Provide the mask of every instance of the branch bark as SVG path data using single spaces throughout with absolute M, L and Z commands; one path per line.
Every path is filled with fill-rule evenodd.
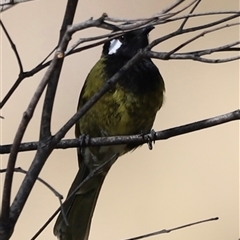
M 12 7 L 16 6 L 17 4 L 26 2 L 30 1 L 34 1 L 32 0 L 1 0 L 0 5 L 0 12 L 6 11 L 7 10 Z
M 206 119 L 183 125 L 175 127 L 160 131 L 155 132 L 155 135 L 153 141 L 164 140 L 192 132 L 197 131 L 227 123 L 233 121 L 240 120 L 240 110 L 237 110 L 221 115 Z M 149 143 L 149 137 L 151 138 L 153 134 L 147 134 L 143 135 L 139 133 L 139 134 L 135 135 L 125 136 L 99 137 L 90 138 L 84 141 L 81 139 L 68 139 L 62 140 L 56 145 L 55 149 L 61 149 L 76 148 L 80 146 L 84 147 L 93 146 L 102 146 L 113 145 L 130 144 L 135 143 L 139 144 Z M 30 151 L 37 150 L 39 146 L 39 142 L 28 142 L 22 143 L 19 147 L 19 152 Z M 7 144 L 9 145 L 4 145 L 0 146 L 0 154 L 7 154 L 10 152 L 12 144 Z

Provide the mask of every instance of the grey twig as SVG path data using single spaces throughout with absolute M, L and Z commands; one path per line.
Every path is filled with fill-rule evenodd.
M 112 160 L 117 158 L 119 156 L 116 154 L 109 159 L 105 162 L 104 162 L 100 165 L 91 171 L 89 174 L 76 188 L 67 198 L 65 201 L 66 202 L 80 190 L 89 180 L 98 174 L 101 170 L 102 169 L 109 164 Z M 62 204 L 52 215 L 38 231 L 31 239 L 31 240 L 35 240 L 41 233 L 49 224 L 59 212 L 61 209 L 62 211 Z M 66 216 L 64 212 L 65 218 Z
M 177 227 L 169 229 L 165 229 L 158 231 L 147 234 L 146 234 L 139 236 L 131 238 L 125 239 L 126 240 L 137 240 L 150 237 L 162 234 L 169 233 L 173 231 L 179 230 L 180 229 L 189 227 L 200 224 L 212 221 L 215 221 L 219 219 L 218 217 L 214 217 L 216 218 L 212 218 L 204 220 L 191 223 Z
M 58 198 L 60 202 L 62 198 L 63 200 L 63 196 L 59 193 L 49 184 L 44 180 L 42 178 L 38 177 L 37 176 L 37 180 L 40 182 L 53 192 L 56 197 L 58 197 Z M 27 174 L 27 171 L 23 169 L 20 167 L 16 167 L 15 169 L 14 167 L 14 172 L 23 173 L 23 174 Z M 4 173 L 8 170 L 6 169 L 0 169 L 0 173 Z
M 8 32 L 3 23 L 1 19 L 0 20 L 0 24 L 10 44 L 16 57 L 19 67 L 19 72 L 20 70 L 19 74 L 20 76 L 23 72 L 23 68 L 21 60 L 18 52 L 16 46 L 12 40 Z
M 34 1 L 32 0 L 0 0 L 0 12 L 2 12 L 9 9 L 10 8 L 20 3 L 28 2 L 29 1 Z

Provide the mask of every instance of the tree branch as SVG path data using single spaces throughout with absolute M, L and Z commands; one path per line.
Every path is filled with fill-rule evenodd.
M 44 89 L 47 83 L 51 83 L 48 88 L 45 99 L 46 104 L 43 109 L 41 129 L 40 138 L 41 143 L 34 159 L 31 165 L 27 174 L 24 179 L 14 200 L 11 207 L 11 211 L 10 220 L 12 225 L 14 226 L 23 208 L 37 177 L 47 158 L 53 149 L 50 143 L 47 148 L 44 148 L 49 141 L 48 137 L 49 135 L 49 126 L 51 117 L 48 116 L 47 113 L 51 114 L 52 107 L 55 91 L 54 86 L 56 88 L 63 60 L 57 51 L 49 68 L 42 81 L 45 82 Z M 7 169 L 6 178 L 8 171 L 11 176 L 12 175 L 12 171 L 15 165 L 17 155 L 17 151 L 23 135 L 30 120 L 28 117 L 23 129 L 18 129 L 13 146 L 9 158 L 9 163 L 12 165 Z M 62 28 L 62 32 L 60 32 L 60 39 L 62 39 L 62 34 L 67 27 L 67 26 L 72 24 L 73 17 L 75 12 L 78 0 L 68 0 L 68 2 L 65 14 Z M 27 109 L 29 111 L 34 111 L 37 104 L 35 104 Z M 5 220 L 8 220 L 8 215 L 6 210 L 3 216 Z M 42 93 L 36 96 L 36 103 L 37 103 Z M 9 212 L 9 205 L 5 202 L 4 206 L 7 207 Z M 11 187 L 11 180 L 10 183 L 5 184 Z M 5 193 L 6 197 L 8 197 L 8 192 Z M 50 92 L 54 96 L 49 96 Z M 69 14 L 72 16 L 67 16 Z
M 200 4 L 201 0 L 200 0 L 196 1 L 196 2 L 193 7 L 190 11 L 189 14 L 192 14 L 198 6 Z M 190 17 L 189 15 L 188 17 L 186 17 L 179 28 L 179 30 L 182 30 L 186 24 Z
M 51 123 L 52 111 L 59 78 L 61 71 L 64 58 L 60 58 L 58 65 L 56 67 L 53 71 L 49 81 L 44 101 L 41 120 L 40 135 L 40 139 L 46 139 L 50 137 L 51 135 Z M 65 35 L 65 31 L 66 32 L 69 25 L 72 25 L 76 10 L 78 2 L 78 0 L 68 0 L 66 10 L 64 16 L 59 38 L 58 45 L 59 45 Z M 62 44 L 64 52 L 66 50 L 68 43 L 70 39 L 66 42 L 65 46 Z
M 165 229 L 155 232 L 151 232 L 153 233 L 146 234 L 139 236 L 127 239 L 124 240 L 137 240 L 150 237 L 162 234 L 169 233 L 173 231 L 174 231 L 184 228 L 191 227 L 191 226 L 200 224 L 212 221 L 215 221 L 219 219 L 218 217 L 214 217 L 216 218 L 212 218 L 196 222 L 191 223 L 177 227 L 169 229 Z
M 31 70 L 29 71 L 24 71 L 19 75 L 17 79 L 13 85 L 7 93 L 3 99 L 0 103 L 0 109 L 3 108 L 3 107 L 9 99 L 20 84 L 24 79 L 30 77 L 34 75 L 45 68 L 45 67 L 49 66 L 52 60 L 45 63 L 45 62 L 49 57 L 49 56 L 53 54 L 53 53 L 56 49 L 55 47 L 38 65 Z
M 2 210 L 0 222 L 5 222 L 5 223 L 9 222 L 9 216 L 10 199 L 12 183 L 13 174 L 18 153 L 19 146 L 21 142 L 26 129 L 32 117 L 37 104 L 49 80 L 49 77 L 51 73 L 57 64 L 58 60 L 57 56 L 55 56 L 49 67 L 49 68 L 46 73 L 38 87 L 33 97 L 28 106 L 27 110 L 24 112 L 23 117 L 21 121 L 13 141 L 8 161 L 6 174 L 4 184 L 3 190 L 2 205 Z
M 215 126 L 229 122 L 233 121 L 240 120 L 240 110 L 236 110 L 225 114 L 206 119 L 191 123 L 156 132 L 153 141 L 164 140 L 192 132 L 197 131 Z M 97 137 L 91 138 L 87 141 L 83 141 L 79 139 L 66 139 L 61 141 L 57 144 L 55 148 L 58 149 L 76 148 L 80 146 L 85 146 L 83 147 L 92 146 L 105 146 L 110 145 L 133 144 L 141 144 L 148 143 L 151 135 L 147 134 L 143 135 L 139 133 L 139 134 L 135 135 L 125 136 Z M 36 150 L 39 146 L 39 142 L 28 142 L 22 143 L 19 147 L 19 152 L 32 151 Z M 12 144 L 0 146 L 0 154 L 9 154 Z
M 64 202 L 66 202 L 80 190 L 89 180 L 95 176 L 100 173 L 103 168 L 119 156 L 118 154 L 114 154 L 111 158 L 104 162 L 100 165 L 92 170 L 89 174 L 71 193 L 66 199 Z M 61 210 L 62 206 L 62 204 L 52 215 L 46 222 L 39 230 L 31 239 L 31 240 L 35 240 L 48 225 L 54 218 L 59 212 Z
M 207 24 L 200 25 L 196 27 L 192 27 L 184 29 L 179 29 L 171 33 L 159 38 L 152 41 L 146 49 L 146 50 L 150 50 L 155 46 L 167 40 L 172 38 L 183 34 L 197 31 L 209 28 L 220 24 L 231 20 L 239 17 L 240 16 L 240 12 L 237 12 L 237 13 L 222 19 L 215 21 L 212 22 Z
M 197 55 L 184 53 L 172 54 L 170 57 L 169 55 L 168 57 L 168 52 L 161 52 L 163 53 L 155 52 L 151 51 L 146 53 L 146 56 L 151 57 L 149 58 L 163 59 L 167 60 L 167 56 L 169 59 L 182 60 L 192 60 L 207 63 L 223 63 L 233 61 L 240 59 L 240 56 L 229 57 L 227 58 L 222 59 L 218 58 L 216 59 L 212 59 L 204 58 L 200 57 L 201 53 L 199 51 Z M 204 50 L 203 53 L 206 53 Z M 212 49 L 208 50 L 211 51 Z M 230 51 L 231 49 L 227 50 Z M 238 50 L 239 52 L 239 47 Z
M 0 12 L 2 12 L 9 9 L 10 8 L 20 3 L 28 2 L 29 1 L 34 1 L 32 0 L 1 0 L 0 5 Z
M 236 23 L 228 24 L 207 30 L 204 31 L 192 38 L 179 45 L 179 46 L 172 50 L 168 52 L 169 57 L 174 53 L 178 51 L 182 48 L 189 44 L 190 43 L 191 43 L 201 37 L 203 37 L 207 34 L 217 31 L 218 31 L 225 28 L 236 26 L 240 24 L 239 22 Z
M 11 38 L 3 23 L 1 19 L 0 20 L 0 24 L 10 44 L 16 57 L 19 67 L 19 77 L 23 72 L 23 68 L 21 60 L 15 44 L 14 43 Z
M 63 196 L 54 189 L 51 185 L 41 178 L 39 177 L 37 177 L 37 180 L 47 187 L 55 196 L 59 198 L 59 200 L 63 199 Z M 26 175 L 27 173 L 28 172 L 20 167 L 16 167 L 15 169 L 14 167 L 14 172 L 22 173 Z M 0 169 L 0 173 L 4 173 L 8 170 L 6 169 Z
M 159 24 L 163 24 L 169 22 L 177 21 L 183 19 L 195 18 L 196 17 L 213 15 L 232 14 L 223 20 L 224 23 L 240 16 L 240 11 L 221 11 L 202 13 L 192 14 L 192 13 L 185 15 L 177 17 L 173 17 L 191 6 L 200 0 L 194 0 L 184 7 L 178 11 L 174 13 L 167 13 L 168 9 L 164 10 L 160 13 L 152 17 L 143 19 L 121 19 L 111 18 L 104 14 L 104 19 L 113 23 L 119 22 L 127 22 L 132 24 L 124 25 L 120 25 L 116 26 L 112 24 L 106 23 L 103 21 L 100 24 L 98 19 L 95 20 L 91 19 L 79 24 L 76 24 L 77 31 L 81 30 L 85 28 L 93 27 L 97 27 L 112 30 L 116 28 L 123 30 L 120 31 L 103 35 L 94 37 L 80 39 L 80 40 L 73 44 L 73 46 L 65 52 L 65 57 L 75 53 L 83 51 L 93 47 L 99 46 L 109 40 L 126 32 L 131 30 L 136 29 L 147 24 L 155 25 Z M 0 109 L 1 109 L 24 78 L 30 77 L 37 73 L 49 65 L 51 61 L 44 63 L 46 61 L 43 61 L 31 70 L 22 73 L 18 78 L 12 87 L 4 98 L 0 104 Z M 179 29 L 173 32 L 162 37 L 157 39 L 151 43 L 150 49 L 158 44 L 171 38 L 179 35 L 193 31 L 201 30 L 222 23 L 222 21 L 214 21 L 208 24 L 203 25 L 196 28 L 191 28 L 183 30 Z M 98 40 L 99 39 L 103 39 L 103 40 L 75 49 L 78 45 L 85 42 Z M 193 57 L 188 55 L 186 59 L 190 59 L 205 62 L 211 62 L 210 60 Z M 158 57 L 163 55 L 160 53 L 157 58 L 165 60 L 169 60 L 165 54 L 165 59 Z M 184 1 L 177 1 L 176 4 L 179 4 Z M 222 62 L 226 62 L 216 60 L 215 63 Z M 238 51 L 240 49 L 234 49 L 234 51 Z M 155 52 L 153 57 L 157 56 Z M 232 59 L 236 60 L 237 58 Z M 99 19 L 104 20 L 102 18 Z M 181 59 L 183 59 L 181 55 Z

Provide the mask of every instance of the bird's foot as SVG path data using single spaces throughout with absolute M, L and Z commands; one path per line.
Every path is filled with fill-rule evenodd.
M 86 134 L 83 134 L 79 136 L 79 143 L 80 147 L 84 147 L 89 145 L 90 141 L 90 136 Z
M 156 137 L 156 133 L 154 129 L 151 129 L 150 133 L 147 135 L 147 141 L 148 139 L 147 143 L 150 150 L 154 149 L 153 148 L 153 144 L 155 144 Z

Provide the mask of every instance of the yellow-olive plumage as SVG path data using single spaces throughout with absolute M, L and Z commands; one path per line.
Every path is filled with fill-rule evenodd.
M 164 83 L 159 71 L 150 59 L 142 59 L 124 74 L 115 86 L 100 99 L 79 121 L 76 125 L 76 138 L 83 134 L 93 137 L 136 134 L 149 133 L 152 127 L 157 112 L 163 104 Z M 104 162 L 111 159 L 111 162 L 103 168 L 100 172 L 92 178 L 72 197 L 64 205 L 64 210 L 69 226 L 67 226 L 61 213 L 56 222 L 54 229 L 54 233 L 61 240 L 87 240 L 89 233 L 92 216 L 101 187 L 105 177 L 111 166 L 119 156 L 137 147 L 137 145 L 129 144 L 124 145 L 93 147 L 78 149 L 79 170 L 75 179 L 69 191 L 69 194 L 86 178 L 91 171 Z M 79 99 L 78 108 L 80 108 L 103 87 L 107 80 L 115 74 L 139 50 L 148 45 L 148 34 L 152 29 L 152 27 L 147 27 L 127 33 L 119 39 L 112 40 L 104 45 L 102 56 L 89 73 L 84 85 Z

